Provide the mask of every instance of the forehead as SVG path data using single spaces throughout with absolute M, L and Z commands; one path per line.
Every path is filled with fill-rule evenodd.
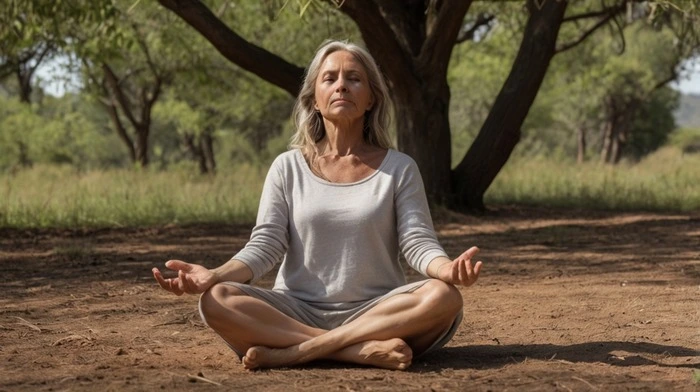
M 361 62 L 351 53 L 346 51 L 340 50 L 327 55 L 321 65 L 320 69 L 321 73 L 328 71 L 337 71 L 341 69 L 348 71 L 352 70 L 364 73 L 367 73 Z

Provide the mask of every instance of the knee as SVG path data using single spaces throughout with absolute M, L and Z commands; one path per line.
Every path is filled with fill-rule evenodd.
M 235 298 L 243 294 L 241 290 L 233 286 L 225 284 L 216 284 L 200 296 L 200 311 L 208 323 L 210 323 L 220 316 L 225 311 L 230 311 L 232 306 L 236 303 Z
M 463 299 L 461 293 L 455 286 L 436 279 L 432 279 L 425 285 L 427 293 L 425 297 L 425 305 L 431 309 L 445 312 L 447 316 L 452 317 L 463 309 Z

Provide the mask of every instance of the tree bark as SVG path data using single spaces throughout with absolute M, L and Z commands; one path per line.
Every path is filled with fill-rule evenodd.
M 530 13 L 520 48 L 508 77 L 497 97 L 482 128 L 465 156 L 453 172 L 453 187 L 456 193 L 453 207 L 482 210 L 485 208 L 483 200 L 484 194 L 508 159 L 512 151 L 520 139 L 521 127 L 541 85 L 555 51 L 557 37 L 567 5 L 566 1 L 549 0 L 542 2 L 534 0 L 529 0 L 527 4 Z

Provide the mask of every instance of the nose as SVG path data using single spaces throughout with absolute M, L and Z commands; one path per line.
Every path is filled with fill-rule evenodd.
M 346 81 L 344 77 L 340 77 L 338 80 L 338 83 L 336 88 L 336 92 L 347 92 L 348 90 L 346 86 Z

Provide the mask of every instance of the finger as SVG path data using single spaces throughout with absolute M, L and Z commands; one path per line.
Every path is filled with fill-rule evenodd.
M 458 278 L 457 282 L 460 283 L 460 284 L 464 282 L 467 276 L 465 261 L 465 260 L 461 259 L 456 262 L 457 265 L 458 263 Z
M 170 260 L 165 263 L 165 264 L 167 268 L 180 271 L 189 272 L 193 269 L 193 265 L 180 260 Z
M 174 293 L 176 295 L 181 296 L 183 293 L 179 286 L 179 282 L 180 280 L 176 278 L 172 279 L 168 279 L 168 283 L 170 284 L 170 291 Z
M 459 259 L 470 259 L 477 255 L 480 251 L 479 247 L 473 246 L 461 254 L 458 258 Z
M 177 295 L 182 295 L 182 293 L 177 287 L 177 279 L 165 279 L 157 268 L 153 268 L 152 272 L 158 283 L 164 290 L 169 291 Z
M 478 278 L 479 274 L 480 274 L 483 263 L 482 261 L 478 261 L 475 265 L 474 270 L 475 278 Z
M 192 276 L 188 274 L 185 274 L 184 278 L 182 279 L 185 290 L 184 291 L 189 294 L 193 294 L 197 293 L 197 286 L 194 282 Z
M 471 284 L 475 278 L 471 260 L 467 260 L 465 264 L 466 276 L 467 280 L 467 284 Z
M 164 289 L 170 291 L 170 286 L 163 277 L 161 273 L 157 268 L 153 268 L 152 270 L 154 277 L 160 286 Z
M 178 274 L 178 288 L 183 292 L 187 292 L 186 279 L 186 275 L 184 271 L 179 269 Z

